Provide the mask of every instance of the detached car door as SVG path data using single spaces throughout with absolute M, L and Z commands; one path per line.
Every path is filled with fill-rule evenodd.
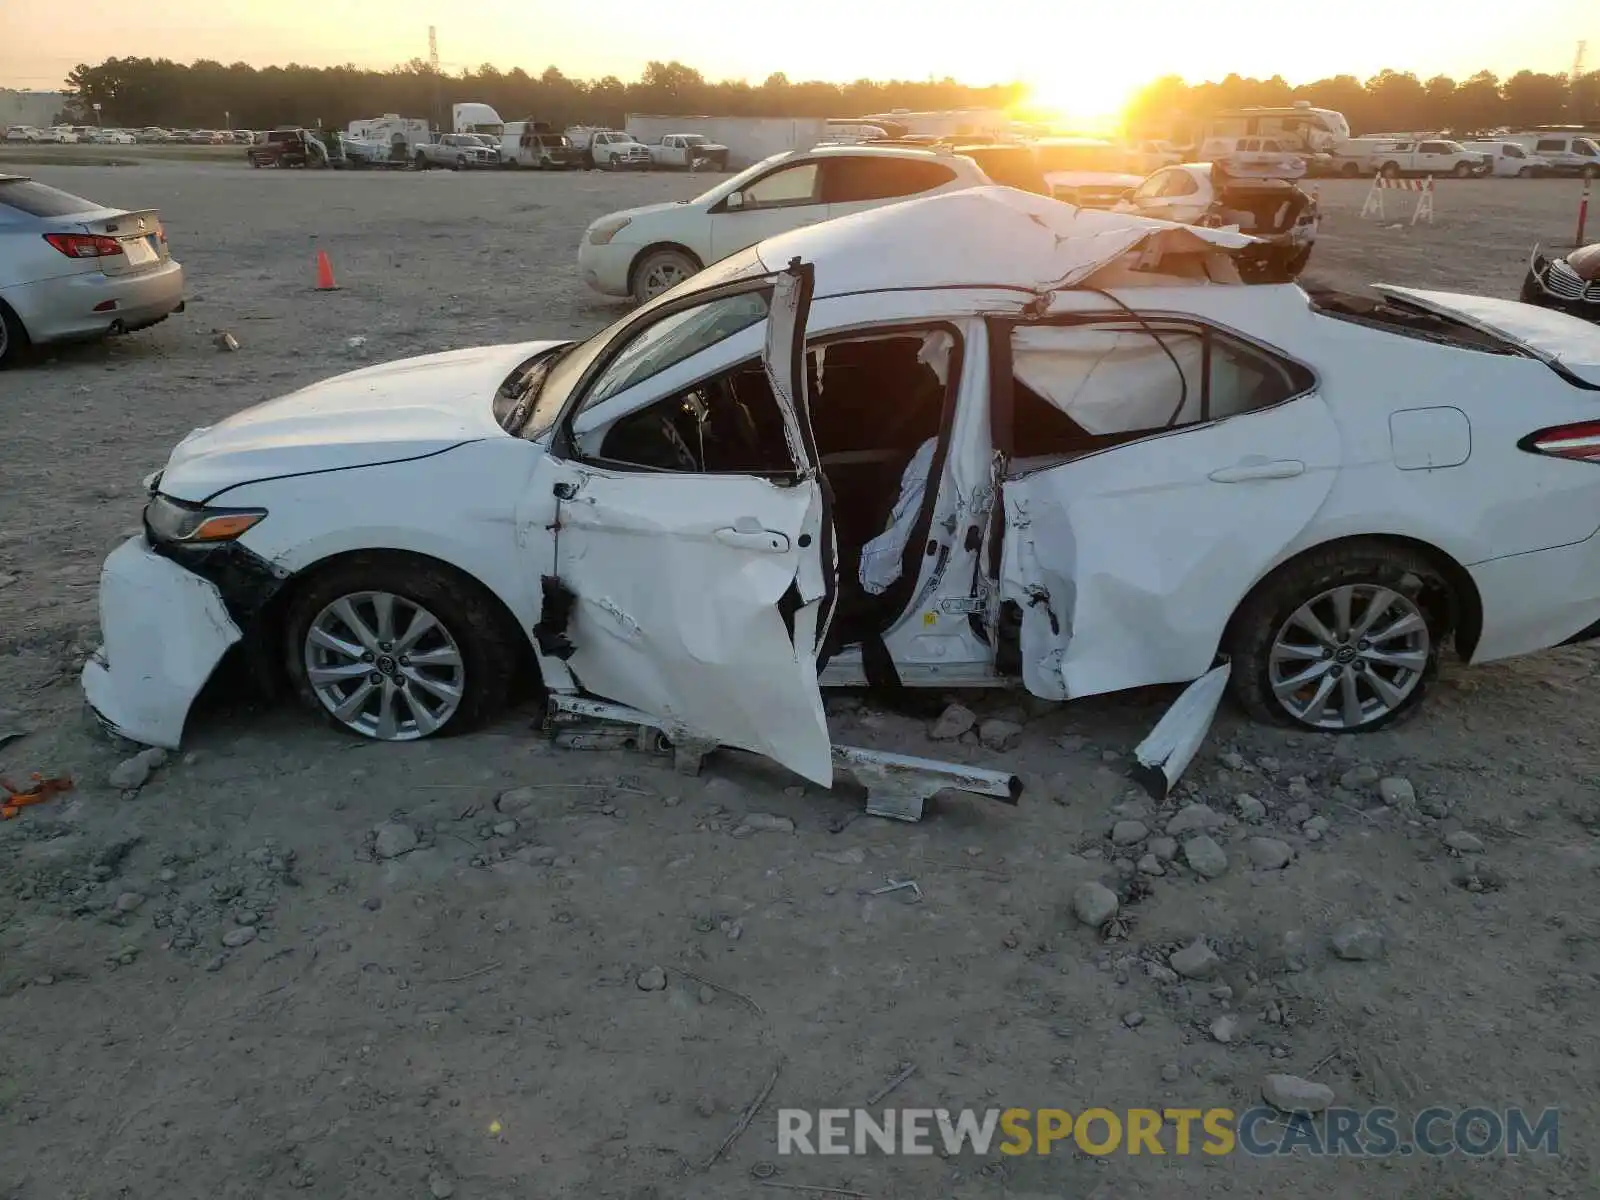
M 595 365 L 579 387 L 533 483 L 556 497 L 555 578 L 545 580 L 547 613 L 553 591 L 571 597 L 565 631 L 567 667 L 584 691 L 651 714 L 670 736 L 699 738 L 764 754 L 825 787 L 832 782 L 831 745 L 818 685 L 816 657 L 834 598 L 835 562 L 831 522 L 820 480 L 805 391 L 805 329 L 812 279 L 811 267 L 796 263 L 783 272 L 706 290 L 658 310 L 658 316 Z M 754 353 L 736 362 L 720 360 L 708 378 L 699 366 L 720 347 L 746 346 Z
M 1240 600 L 1317 513 L 1331 488 L 1341 458 L 1339 433 L 1308 369 L 1264 347 L 1188 319 L 1120 316 L 1051 324 L 1018 324 L 991 342 L 1011 363 L 996 366 L 998 401 L 995 428 L 1013 431 L 1003 487 L 1001 596 L 1019 609 L 1021 673 L 1030 692 L 1058 699 L 1197 678 L 1209 670 L 1226 624 Z

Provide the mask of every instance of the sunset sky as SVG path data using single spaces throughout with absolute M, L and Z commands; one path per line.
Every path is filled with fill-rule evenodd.
M 580 4 L 518 0 L 165 0 L 160 5 L 111 0 L 74 0 L 69 20 L 47 0 L 0 0 L 0 85 L 53 91 L 73 65 L 114 55 L 322 65 L 348 62 L 381 68 L 426 54 L 427 25 L 438 26 L 441 61 L 449 71 L 486 62 L 538 72 L 554 63 L 570 76 L 635 78 L 648 59 L 679 59 L 710 77 L 760 80 L 777 70 L 796 80 L 945 76 L 976 84 L 1024 79 L 1042 99 L 1085 117 L 1116 110 L 1132 89 L 1158 75 L 1175 72 L 1194 82 L 1235 72 L 1304 82 L 1339 72 L 1367 76 L 1384 67 L 1462 78 L 1480 69 L 1566 71 L 1579 38 L 1592 40 L 1591 67 L 1600 68 L 1600 6 L 1592 0 L 1529 0 L 1514 6 L 1488 0 L 1458 0 L 1453 4 L 1359 0 L 1334 5 L 1245 0 L 1202 6 L 1191 0 L 1145 0 L 1117 5 L 1082 5 L 1053 0 L 1015 0 L 1001 7 L 941 0 L 809 0 L 802 10 L 738 0 L 679 0 L 662 4 L 600 0 Z

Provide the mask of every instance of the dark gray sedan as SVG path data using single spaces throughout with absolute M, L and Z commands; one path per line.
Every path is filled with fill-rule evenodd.
M 184 309 L 182 266 L 172 258 L 157 210 L 127 211 L 113 209 L 24 177 L 0 174 L 0 368 L 14 361 L 28 345 L 128 332 L 154 324 Z

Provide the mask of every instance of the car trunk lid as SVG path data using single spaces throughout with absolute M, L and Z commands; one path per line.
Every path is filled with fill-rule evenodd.
M 1521 302 L 1464 294 L 1421 290 L 1375 283 L 1372 288 L 1387 298 L 1453 320 L 1500 339 L 1585 386 L 1600 388 L 1600 329 L 1577 317 Z
M 127 275 L 155 269 L 170 259 L 170 252 L 158 211 L 154 209 L 127 211 L 109 209 L 76 214 L 60 223 L 63 232 L 81 232 L 114 239 L 122 246 L 122 254 L 107 254 L 85 261 L 91 263 L 107 276 Z

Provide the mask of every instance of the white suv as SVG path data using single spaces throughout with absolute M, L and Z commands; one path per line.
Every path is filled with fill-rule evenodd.
M 705 266 L 780 233 L 909 198 L 990 185 L 992 181 L 971 159 L 958 155 L 904 147 L 820 146 L 807 151 L 790 151 L 774 155 L 687 202 L 658 204 L 609 214 L 590 224 L 579 246 L 578 261 L 581 276 L 589 287 L 607 295 L 631 296 L 641 304 L 701 270 Z

